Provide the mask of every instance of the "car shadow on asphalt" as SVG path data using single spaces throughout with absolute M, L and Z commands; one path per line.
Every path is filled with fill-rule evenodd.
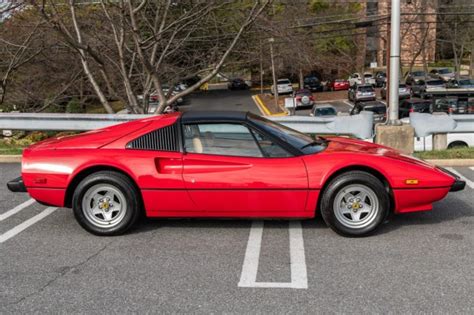
M 452 197 L 439 202 L 433 205 L 433 210 L 429 211 L 416 212 L 400 214 L 391 216 L 391 219 L 376 231 L 373 235 L 378 235 L 390 233 L 402 227 L 408 226 L 427 225 L 433 225 L 442 224 L 450 221 L 459 220 L 461 224 L 465 224 L 474 225 L 474 220 L 462 220 L 465 219 L 474 217 L 474 209 L 471 204 L 457 198 Z
M 474 224 L 473 220 L 461 220 L 464 218 L 474 217 L 474 210 L 470 204 L 458 198 L 452 197 L 440 202 L 435 203 L 432 211 L 417 212 L 394 215 L 375 232 L 373 236 L 390 233 L 405 226 L 428 225 L 435 225 L 454 220 L 459 220 L 463 224 Z M 188 218 L 142 218 L 129 233 L 134 234 L 145 233 L 165 227 L 168 228 L 177 228 L 184 229 L 188 228 L 195 229 L 201 228 L 206 229 L 249 229 L 253 220 L 259 219 L 244 219 Z M 328 229 L 321 216 L 317 215 L 315 219 L 301 219 L 304 229 Z M 288 228 L 288 219 L 265 219 L 265 228 L 270 229 Z

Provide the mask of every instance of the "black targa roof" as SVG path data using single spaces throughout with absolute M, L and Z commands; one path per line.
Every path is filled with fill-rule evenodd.
M 184 123 L 206 122 L 221 121 L 243 121 L 247 120 L 247 116 L 248 112 L 238 111 L 190 111 L 182 113 L 181 120 Z

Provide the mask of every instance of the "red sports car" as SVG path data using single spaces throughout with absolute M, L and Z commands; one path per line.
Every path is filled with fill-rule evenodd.
M 20 192 L 27 192 L 41 204 L 71 208 L 80 225 L 94 234 L 103 235 L 119 234 L 128 230 L 143 211 L 149 217 L 312 218 L 319 212 L 327 224 L 339 234 L 355 236 L 368 234 L 381 225 L 389 214 L 431 210 L 433 202 L 442 199 L 449 192 L 463 189 L 466 183 L 447 171 L 379 145 L 345 138 L 314 138 L 250 113 L 240 112 L 188 112 L 157 116 L 130 122 L 73 136 L 50 139 L 35 144 L 24 151 L 22 163 L 22 176 L 8 183 L 9 190 Z
M 328 90 L 333 91 L 348 90 L 350 87 L 349 81 L 341 79 L 338 79 L 327 82 L 327 86 Z

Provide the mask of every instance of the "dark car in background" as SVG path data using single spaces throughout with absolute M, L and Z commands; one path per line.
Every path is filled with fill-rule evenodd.
M 356 102 L 367 101 L 375 101 L 376 99 L 376 94 L 375 90 L 373 86 L 369 84 L 364 84 L 366 85 L 356 85 L 350 88 L 348 92 L 348 99 L 353 102 L 358 103 Z
M 470 89 L 474 89 L 474 79 L 466 78 L 461 78 L 457 79 L 453 79 L 447 82 L 446 85 L 447 88 L 451 88 Z
M 411 72 L 407 72 L 405 75 L 405 80 L 406 84 L 411 85 L 419 85 L 420 81 L 426 81 L 428 77 L 425 71 L 413 71 Z
M 228 82 L 228 89 L 231 90 L 245 90 L 249 88 L 249 87 L 245 81 L 243 79 L 239 78 L 235 78 Z
M 335 107 L 329 104 L 320 104 L 318 105 L 314 105 L 310 113 L 310 116 L 317 117 L 330 117 L 337 116 L 337 111 Z
M 413 99 L 407 99 L 400 103 L 399 108 L 399 119 L 403 118 L 408 117 L 411 112 L 426 113 L 431 113 L 432 109 L 432 102 L 433 101 L 416 98 L 411 98 Z
M 350 87 L 349 81 L 348 80 L 340 79 L 334 79 L 336 80 L 331 80 L 327 82 L 327 88 L 329 91 L 333 91 L 348 90 Z
M 309 76 L 304 78 L 304 89 L 307 89 L 313 92 L 322 92 L 324 89 L 324 87 L 319 79 L 315 76 Z
M 450 114 L 467 114 L 471 112 L 468 100 L 464 98 L 460 98 L 455 96 L 450 96 L 452 97 L 448 97 L 437 99 L 435 99 L 433 104 L 432 111 L 435 112 L 442 112 Z
M 384 123 L 387 117 L 387 106 L 383 103 L 377 101 L 373 101 L 371 102 L 356 103 L 355 105 L 352 109 L 350 113 L 350 115 L 356 115 L 360 113 L 362 111 L 370 111 L 374 113 L 374 124 L 377 123 Z
M 387 80 L 386 73 L 382 71 L 378 71 L 375 75 L 376 88 L 377 87 L 381 87 L 385 84 Z

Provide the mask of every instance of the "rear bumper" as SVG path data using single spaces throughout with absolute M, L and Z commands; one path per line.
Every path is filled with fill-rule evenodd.
M 13 192 L 27 192 L 26 186 L 24 184 L 22 177 L 19 177 L 15 179 L 8 182 L 7 185 L 8 189 Z

